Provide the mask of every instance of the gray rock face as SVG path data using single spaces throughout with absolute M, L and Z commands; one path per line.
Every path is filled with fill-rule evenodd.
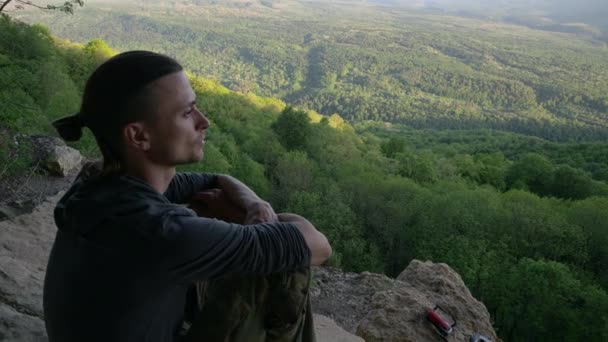
M 50 248 L 56 231 L 52 214 L 52 210 L 56 202 L 62 194 L 58 194 L 35 209 L 32 213 L 19 216 L 0 222 L 0 283 L 0 341 L 46 341 L 42 308 L 42 286 Z
M 314 315 L 315 331 L 316 337 L 318 342 L 364 342 L 363 339 L 346 331 L 337 325 L 335 321 L 325 316 L 316 314 Z
M 4 203 L 0 202 L 0 221 L 16 217 L 32 211 L 35 207 L 35 203 L 32 201 L 10 201 L 12 202 Z
M 329 267 L 315 267 L 313 275 L 313 284 L 311 288 L 311 294 L 313 310 L 317 313 L 333 318 L 337 323 L 348 331 L 354 333 L 359 323 L 367 314 L 371 305 L 371 299 L 375 292 L 385 290 L 393 287 L 394 280 L 383 275 L 364 272 L 360 274 L 344 272 L 338 269 Z
M 9 342 L 44 342 L 48 341 L 46 334 L 43 320 L 39 317 L 26 315 L 14 310 L 11 306 L 0 303 L 0 341 Z
M 19 212 L 11 206 L 0 204 L 0 221 L 3 220 L 18 216 Z

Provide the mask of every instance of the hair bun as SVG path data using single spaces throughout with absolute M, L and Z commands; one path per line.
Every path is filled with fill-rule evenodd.
M 59 134 L 63 140 L 68 141 L 77 141 L 82 137 L 83 133 L 82 128 L 84 125 L 81 117 L 78 113 L 74 115 L 68 116 L 54 121 L 52 124 Z

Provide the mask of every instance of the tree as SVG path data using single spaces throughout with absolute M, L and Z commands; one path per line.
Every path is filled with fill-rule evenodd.
M 508 163 L 502 152 L 493 153 L 493 154 L 481 154 L 476 156 L 476 161 L 480 164 L 479 177 L 479 184 L 489 184 L 502 191 L 506 186 L 504 179 Z
M 291 194 L 285 211 L 296 212 L 306 217 L 320 230 L 327 236 L 334 250 L 330 263 L 350 271 L 382 271 L 382 264 L 378 250 L 369 242 L 364 239 L 361 233 L 361 229 L 356 215 L 343 200 L 344 195 L 334 182 L 329 181 L 320 186 L 322 192 L 313 192 L 297 191 Z
M 398 137 L 391 137 L 386 141 L 382 142 L 381 146 L 380 146 L 382 153 L 386 156 L 390 158 L 394 158 L 399 153 L 404 152 L 405 148 L 405 139 Z
M 605 323 L 607 318 L 606 313 L 608 309 L 608 296 L 605 291 L 592 284 L 585 283 L 575 277 L 575 272 L 571 271 L 566 265 L 552 261 L 534 260 L 524 257 L 512 270 L 503 276 L 503 281 L 510 285 L 503 294 L 496 319 L 496 326 L 502 330 L 505 340 L 514 341 L 603 341 L 608 334 L 608 327 Z
M 85 53 L 91 60 L 96 65 L 97 65 L 113 56 L 117 54 L 117 51 L 109 47 L 106 42 L 101 39 L 97 38 L 90 41 L 85 45 L 83 49 Z
M 551 190 L 552 195 L 560 198 L 569 199 L 583 199 L 588 197 L 592 194 L 593 188 L 592 179 L 583 171 L 571 167 L 567 165 L 561 165 L 556 168 L 553 176 Z
M 311 133 L 311 125 L 308 116 L 305 112 L 296 110 L 295 110 L 290 106 L 284 109 L 277 120 L 277 121 L 272 124 L 272 128 L 277 135 L 282 145 L 289 150 L 304 150 Z
M 84 0 L 72 0 L 66 1 L 60 5 L 52 5 L 48 4 L 45 6 L 39 5 L 29 0 L 6 0 L 0 3 L 0 13 L 2 13 L 9 4 L 13 3 L 15 10 L 23 9 L 28 6 L 44 10 L 55 10 L 69 14 L 73 14 L 75 5 L 82 7 L 84 4 Z
M 273 179 L 276 185 L 274 198 L 277 203 L 281 204 L 286 203 L 291 193 L 295 191 L 311 191 L 316 169 L 314 161 L 309 160 L 305 152 L 297 151 L 293 151 L 285 154 L 280 157 L 273 172 Z
M 550 187 L 552 183 L 552 179 L 554 168 L 553 164 L 545 157 L 534 153 L 529 153 L 523 158 L 512 165 L 508 170 L 506 176 L 506 181 L 508 188 L 525 189 L 543 196 L 550 194 Z
M 437 173 L 434 165 L 435 163 L 434 156 L 431 152 L 425 151 L 417 153 L 407 149 L 400 153 L 395 156 L 399 163 L 399 168 L 398 173 L 402 176 L 412 179 L 419 183 L 431 183 L 437 180 Z
M 589 254 L 589 261 L 587 266 L 597 277 L 600 284 L 604 289 L 608 289 L 608 275 L 606 271 L 608 268 L 608 209 L 608 198 L 592 197 L 584 200 L 575 202 L 568 212 L 568 218 L 571 222 L 580 226 L 586 234 L 587 243 Z
M 497 224 L 492 228 L 495 235 L 500 236 L 509 241 L 509 251 L 518 258 L 525 257 L 553 260 L 577 266 L 585 265 L 588 259 L 586 244 L 586 237 L 581 227 L 568 221 L 564 212 L 558 209 L 552 200 L 541 198 L 528 192 L 517 190 L 511 190 L 501 196 L 502 208 L 506 210 L 507 216 L 496 220 Z

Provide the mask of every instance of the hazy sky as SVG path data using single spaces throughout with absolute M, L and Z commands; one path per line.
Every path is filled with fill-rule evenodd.
M 579 11 L 608 10 L 608 0 L 425 0 L 427 4 L 433 3 L 444 6 L 468 8 L 475 7 L 515 8 L 523 8 L 553 11 L 568 11 L 572 10 Z
M 423 0 L 426 5 L 442 8 L 447 10 L 466 11 L 476 12 L 477 14 L 490 16 L 495 14 L 524 16 L 526 15 L 545 16 L 559 22 L 585 22 L 591 24 L 602 26 L 608 26 L 608 0 Z M 412 3 L 416 0 L 404 0 L 399 3 Z

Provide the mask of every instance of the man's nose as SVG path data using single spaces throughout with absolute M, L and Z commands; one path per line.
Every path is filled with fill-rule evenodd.
M 206 129 L 208 128 L 210 124 L 209 120 L 203 112 L 197 109 L 197 111 L 199 115 L 197 115 L 197 121 L 196 126 L 197 130 L 201 130 Z

